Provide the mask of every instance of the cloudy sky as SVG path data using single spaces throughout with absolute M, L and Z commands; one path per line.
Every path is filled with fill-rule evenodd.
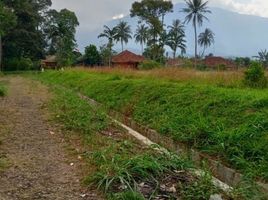
M 77 0 L 53 0 L 53 7 L 57 9 L 66 8 L 75 11 L 79 18 L 80 24 L 81 22 L 81 27 L 88 29 L 94 30 L 98 25 L 117 17 L 123 16 L 128 14 L 131 4 L 136 0 Z M 210 0 L 210 5 L 224 8 L 241 13 L 255 15 L 264 17 L 268 17 L 268 0 Z M 173 0 L 174 4 L 183 1 L 181 0 Z
M 136 0 L 52 0 L 53 4 L 53 8 L 58 10 L 63 8 L 67 8 L 75 12 L 78 17 L 80 24 L 77 33 L 78 38 L 78 42 L 80 49 L 83 49 L 82 41 L 89 35 L 101 27 L 107 22 L 113 19 L 119 19 L 124 16 L 128 15 L 132 3 Z M 210 0 L 210 6 L 218 7 L 244 14 L 254 15 L 268 18 L 268 0 Z M 171 0 L 175 3 L 183 2 L 183 0 Z

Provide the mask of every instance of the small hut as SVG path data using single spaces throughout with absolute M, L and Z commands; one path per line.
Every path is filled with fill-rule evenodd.
M 146 59 L 143 56 L 137 55 L 127 50 L 124 51 L 117 55 L 112 58 L 112 62 L 113 66 L 119 66 L 125 68 L 134 68 L 136 69 L 140 63 L 144 61 Z
M 57 60 L 56 56 L 47 56 L 45 60 L 41 60 L 41 67 L 45 69 L 56 69 L 57 67 Z

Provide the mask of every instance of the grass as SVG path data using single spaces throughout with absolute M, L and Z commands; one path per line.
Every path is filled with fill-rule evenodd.
M 140 200 L 159 195 L 161 186 L 166 178 L 170 176 L 174 178 L 179 178 L 174 182 L 177 190 L 175 194 L 170 194 L 171 200 L 174 195 L 183 199 L 195 199 L 199 200 L 208 199 L 212 195 L 220 191 L 212 185 L 210 173 L 206 173 L 198 178 L 190 175 L 187 171 L 193 167 L 190 161 L 182 157 L 177 156 L 171 153 L 166 153 L 162 154 L 151 149 L 151 148 L 142 146 L 134 140 L 130 138 L 119 128 L 110 122 L 103 110 L 92 107 L 86 102 L 82 100 L 71 90 L 53 89 L 55 96 L 53 100 L 49 105 L 50 109 L 53 114 L 53 120 L 57 120 L 59 124 L 63 124 L 64 132 L 74 134 L 80 133 L 84 145 L 82 157 L 88 164 L 88 175 L 85 179 L 85 183 L 102 190 L 107 198 L 113 200 Z M 246 184 L 241 187 L 239 187 L 232 193 L 233 199 L 259 199 L 260 192 L 254 186 L 254 191 L 250 190 L 253 189 Z M 149 197 L 140 192 L 139 187 L 143 183 L 152 184 L 152 190 L 149 194 Z M 43 75 L 45 81 L 48 74 Z
M 142 72 L 134 72 L 133 76 L 122 75 L 117 72 L 113 73 L 75 70 L 69 70 L 64 72 L 58 72 L 52 71 L 41 74 L 38 78 L 50 84 L 63 86 L 80 92 L 106 105 L 109 109 L 113 109 L 121 112 L 131 117 L 138 122 L 151 128 L 156 129 L 159 133 L 170 136 L 175 140 L 183 142 L 210 155 L 222 160 L 231 166 L 252 177 L 260 177 L 268 181 L 268 89 L 261 90 L 223 85 L 219 86 L 217 82 L 213 84 L 201 83 L 186 81 L 171 81 L 164 78 L 155 79 L 141 76 L 137 77 L 135 73 L 144 73 Z
M 149 147 L 145 147 L 138 143 L 134 140 L 125 135 L 123 131 L 111 123 L 102 110 L 97 110 L 81 99 L 72 92 L 67 90 L 54 89 L 55 97 L 49 106 L 53 114 L 53 119 L 64 125 L 65 132 L 69 131 L 74 134 L 74 132 L 81 134 L 86 149 L 82 154 L 84 159 L 88 162 L 89 174 L 85 179 L 85 183 L 92 187 L 96 187 L 103 191 L 107 199 L 120 200 L 140 200 L 149 199 L 137 189 L 142 182 L 148 182 L 153 183 L 152 190 L 150 194 L 151 197 L 158 195 L 162 179 L 168 174 L 174 174 L 180 170 L 180 181 L 186 181 L 189 175 L 186 170 L 192 168 L 192 164 L 188 159 L 177 156 L 171 153 L 160 153 Z M 178 193 L 171 195 L 178 195 L 185 199 L 189 199 L 190 192 L 186 192 L 192 189 L 191 185 L 194 185 L 194 181 L 200 182 L 203 179 L 192 176 L 187 182 L 177 182 Z M 210 182 L 206 182 L 204 188 L 210 188 L 205 193 L 209 196 L 216 191 Z M 120 133 L 122 134 L 112 136 L 104 134 L 105 132 L 114 133 Z M 188 185 L 188 187 L 182 187 L 182 185 Z M 201 197 L 197 199 L 205 199 Z
M 4 86 L 5 85 L 0 82 L 0 97 L 2 97 L 6 95 L 7 93 L 7 88 Z

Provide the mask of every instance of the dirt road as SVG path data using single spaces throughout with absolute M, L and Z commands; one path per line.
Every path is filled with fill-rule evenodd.
M 93 192 L 88 191 L 81 186 L 81 170 L 77 164 L 77 160 L 74 160 L 74 156 L 70 155 L 66 148 L 68 145 L 57 132 L 57 128 L 52 125 L 45 120 L 44 116 L 46 105 L 50 97 L 49 93 L 46 87 L 21 77 L 11 77 L 5 78 L 8 82 L 8 95 L 4 98 L 0 98 L 0 189 L 0 200 L 29 200 L 36 199 L 40 200 L 47 199 L 56 200 L 101 199 Z

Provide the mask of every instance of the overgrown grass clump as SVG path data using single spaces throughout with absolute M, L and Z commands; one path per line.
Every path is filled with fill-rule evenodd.
M 121 186 L 129 190 L 134 191 L 139 183 L 146 180 L 152 180 L 156 181 L 164 174 L 169 173 L 173 173 L 174 170 L 185 170 L 191 167 L 190 162 L 175 155 L 170 153 L 160 153 L 156 151 L 147 149 L 143 153 L 135 155 L 130 149 L 133 149 L 132 143 L 124 142 L 120 144 L 103 150 L 104 151 L 95 152 L 93 156 L 93 160 L 100 170 L 92 177 L 87 181 L 94 183 L 98 185 L 98 187 L 103 188 L 107 191 L 112 191 L 114 187 L 119 187 Z
M 0 83 L 0 97 L 2 97 L 6 95 L 7 93 L 7 88 L 5 86 Z
M 102 103 L 108 107 L 126 114 L 138 122 L 151 128 L 156 129 L 159 133 L 170 136 L 174 139 L 185 143 L 191 146 L 227 162 L 230 166 L 234 167 L 251 176 L 258 176 L 268 181 L 268 89 L 261 90 L 246 88 L 228 88 L 215 85 L 200 84 L 187 82 L 175 82 L 138 77 L 131 77 L 109 74 L 92 73 L 77 71 L 66 71 L 64 72 L 47 72 L 40 75 L 39 78 L 48 83 L 55 85 L 60 85 L 80 92 Z

